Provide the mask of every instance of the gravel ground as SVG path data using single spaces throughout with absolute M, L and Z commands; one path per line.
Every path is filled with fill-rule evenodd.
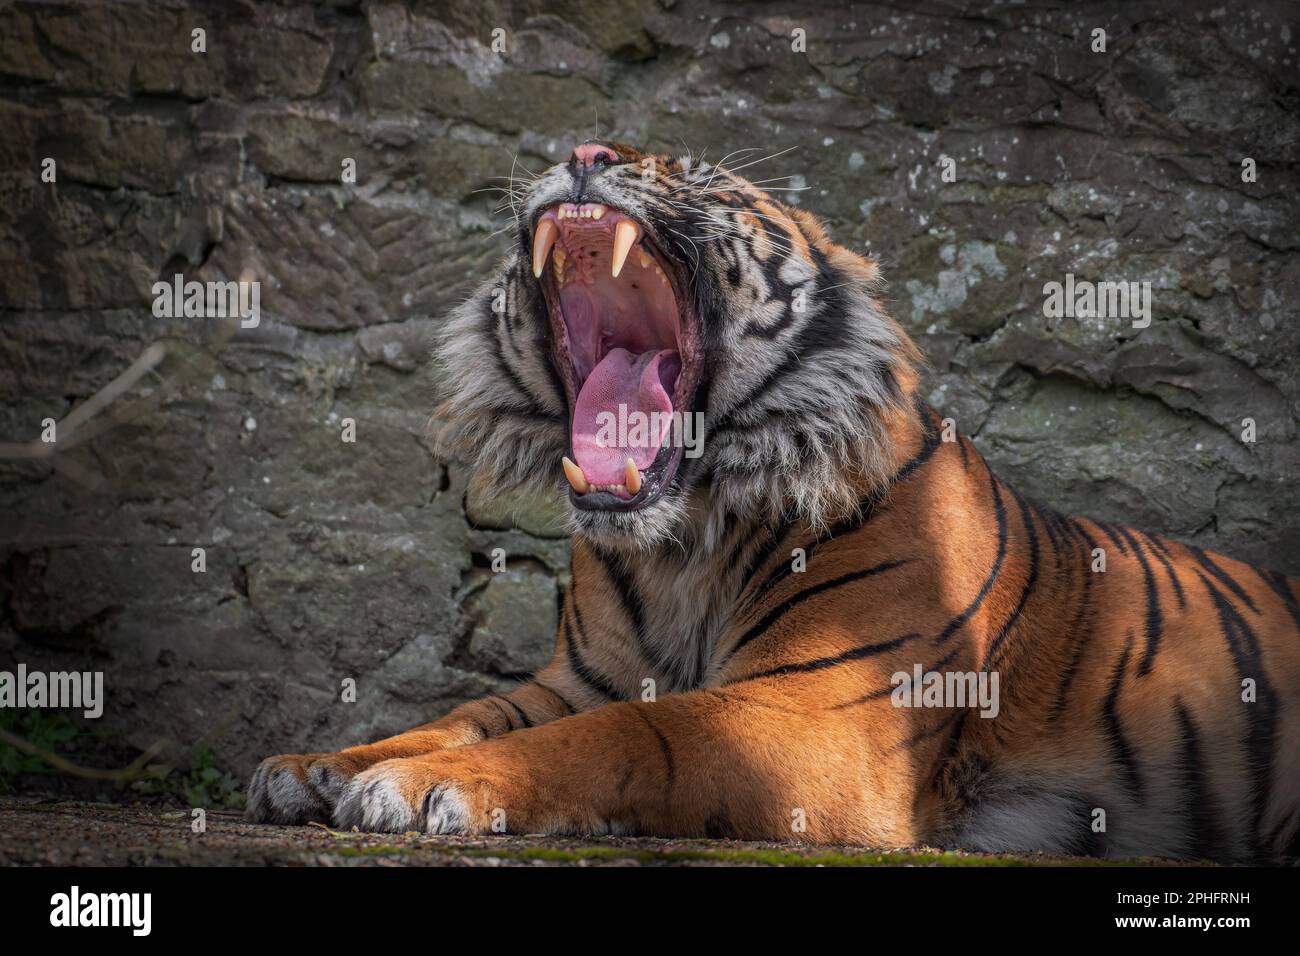
M 932 849 L 883 852 L 868 849 L 717 840 L 670 840 L 635 838 L 574 839 L 508 836 L 473 838 L 339 832 L 317 826 L 293 827 L 247 824 L 239 813 L 208 811 L 206 833 L 193 833 L 189 810 L 47 799 L 0 798 L 0 865 L 120 866 L 125 865 L 449 866 L 630 865 L 805 865 L 866 866 L 889 865 L 954 866 L 1045 865 L 1097 862 L 1036 856 L 1018 857 L 944 852 Z

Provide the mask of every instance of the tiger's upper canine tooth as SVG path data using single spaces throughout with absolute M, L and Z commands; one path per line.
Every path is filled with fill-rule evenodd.
M 614 279 L 618 277 L 624 265 L 630 251 L 640 237 L 641 231 L 639 226 L 631 220 L 625 219 L 619 221 L 615 228 L 611 265 L 611 274 Z
M 563 469 L 567 479 L 575 491 L 579 494 L 586 494 L 591 487 L 582 470 L 575 462 L 565 456 L 562 460 Z
M 535 278 L 540 278 L 545 266 L 547 258 L 558 236 L 558 228 L 552 220 L 544 219 L 539 222 L 535 232 L 532 251 L 532 267 Z
M 642 484 L 642 477 L 633 460 L 634 459 L 627 458 L 625 468 L 625 486 L 628 492 L 634 496 L 640 491 Z

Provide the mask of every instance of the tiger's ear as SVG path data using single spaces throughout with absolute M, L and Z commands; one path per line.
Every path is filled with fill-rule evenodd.
M 559 487 L 559 464 L 567 449 L 565 404 L 559 381 L 550 362 L 548 319 L 542 298 L 523 255 L 515 253 L 503 260 L 496 276 L 479 286 L 465 302 L 453 309 L 437 333 L 432 353 L 437 403 L 427 430 L 436 456 L 461 461 L 473 468 L 472 479 L 487 491 L 505 491 L 524 486 Z
M 787 214 L 796 221 L 811 247 L 828 261 L 834 269 L 853 282 L 866 287 L 874 292 L 879 290 L 882 284 L 878 262 L 875 256 L 858 254 L 834 242 L 818 217 L 804 210 L 792 207 L 784 207 Z

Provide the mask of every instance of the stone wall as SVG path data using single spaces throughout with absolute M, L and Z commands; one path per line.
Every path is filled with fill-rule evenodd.
M 110 697 L 102 727 L 135 748 L 163 739 L 176 759 L 198 743 L 241 774 L 265 753 L 332 747 L 403 728 L 524 674 L 547 658 L 567 551 L 551 502 L 467 501 L 464 473 L 431 457 L 423 437 L 431 391 L 423 359 L 431 329 L 504 248 L 492 187 L 557 161 L 594 132 L 656 148 L 771 158 L 745 172 L 809 188 L 787 195 L 826 217 L 838 241 L 881 256 L 891 306 L 932 360 L 925 391 L 1024 491 L 1070 509 L 1135 523 L 1300 575 L 1300 329 L 1299 16 L 1293 3 L 999 3 L 739 4 L 705 0 L 458 0 L 452 3 L 6 3 L 0 4 L 0 441 L 30 442 L 159 342 L 166 354 L 157 367 L 43 458 L 0 461 L 0 661 L 106 670 Z M 255 277 L 262 286 L 260 327 L 152 315 L 152 283 L 179 273 L 196 280 Z M 1153 323 L 1044 317 L 1042 285 L 1066 276 L 1151 282 Z M 512 555 L 506 575 L 489 570 L 495 547 Z M 357 680 L 358 703 L 340 702 L 343 679 Z M 357 183 L 339 181 L 344 158 L 356 160 Z M 1255 419 L 1258 440 L 1242 442 L 1242 418 Z M 1091 50 L 1094 28 L 1107 30 L 1106 53 Z M 206 549 L 206 572 L 192 571 L 193 547 Z M 1242 182 L 1242 158 L 1254 159 L 1257 181 Z M 41 181 L 44 158 L 55 159 L 56 183 Z M 206 53 L 192 52 L 194 29 L 205 30 Z M 346 418 L 355 421 L 356 443 L 340 440 Z

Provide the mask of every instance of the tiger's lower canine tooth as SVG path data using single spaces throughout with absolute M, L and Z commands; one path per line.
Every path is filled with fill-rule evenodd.
M 575 491 L 579 494 L 585 494 L 590 490 L 591 486 L 580 467 L 566 456 L 562 458 L 562 466 L 567 479 Z
M 617 279 L 633 246 L 640 237 L 641 231 L 639 226 L 634 222 L 628 219 L 620 220 L 615 228 L 611 261 L 611 276 Z
M 640 491 L 642 484 L 642 477 L 633 460 L 628 457 L 625 467 L 625 486 L 628 492 L 634 496 Z
M 535 231 L 532 250 L 532 265 L 534 277 L 540 278 L 549 255 L 558 235 L 558 228 L 552 220 L 544 219 L 539 222 Z

